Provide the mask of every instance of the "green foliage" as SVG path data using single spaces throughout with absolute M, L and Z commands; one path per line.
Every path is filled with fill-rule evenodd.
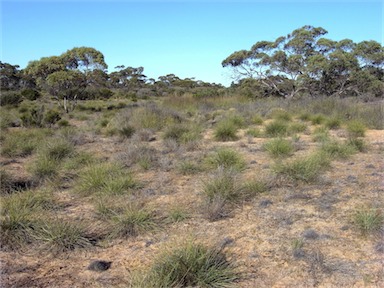
M 236 179 L 235 173 L 233 171 L 226 169 L 218 169 L 211 177 L 209 180 L 204 182 L 203 187 L 203 195 L 207 198 L 208 202 L 212 202 L 218 197 L 222 199 L 226 202 L 231 202 L 235 201 L 235 202 L 239 200 L 241 196 Z
M 366 130 L 366 126 L 362 123 L 359 121 L 356 120 L 348 122 L 347 127 L 347 131 L 349 138 L 351 138 L 364 137 L 365 135 Z
M 237 171 L 241 171 L 246 167 L 245 162 L 243 158 L 239 153 L 234 150 L 227 148 L 220 148 L 206 158 L 206 164 L 211 168 L 216 169 L 220 167 L 224 168 L 225 169 L 232 169 Z
M 60 166 L 59 168 L 58 164 L 56 160 L 46 155 L 43 154 L 38 156 L 38 158 L 34 160 L 34 162 L 30 165 L 28 170 L 30 171 L 36 180 L 40 181 L 48 179 L 51 179 L 58 175 Z
M 259 115 L 253 115 L 251 119 L 251 123 L 257 125 L 261 125 L 263 122 L 263 120 L 261 116 Z
M 294 148 L 291 142 L 282 138 L 277 138 L 271 140 L 263 145 L 263 147 L 271 156 L 275 158 L 286 157 L 292 155 Z
M 324 126 L 331 130 L 340 128 L 341 124 L 341 119 L 337 117 L 333 117 L 328 119 L 327 119 L 324 124 L 326 125 Z
M 304 123 L 295 122 L 290 124 L 289 123 L 288 130 L 289 134 L 296 133 L 300 133 L 305 132 L 308 128 L 306 124 Z
M 292 116 L 288 111 L 280 109 L 275 109 L 271 111 L 271 112 L 268 116 L 271 118 L 285 122 L 288 122 L 292 120 Z
M 241 191 L 243 199 L 248 200 L 246 199 L 251 199 L 256 196 L 267 191 L 267 184 L 263 181 L 256 179 L 255 179 L 245 182 L 241 188 Z
M 51 132 L 47 130 L 37 129 L 30 129 L 26 130 L 22 129 L 23 130 L 11 131 L 7 132 L 1 146 L 1 154 L 10 157 L 24 157 L 32 154 L 42 142 Z
M 61 116 L 59 112 L 56 110 L 52 109 L 47 111 L 44 116 L 44 123 L 48 124 L 49 126 L 53 125 L 59 121 L 60 119 L 61 121 Z
M 251 128 L 246 131 L 246 135 L 248 135 L 254 137 L 260 137 L 262 135 L 262 131 L 261 133 L 260 129 L 255 128 Z
M 323 143 L 321 147 L 321 151 L 322 151 L 332 159 L 346 159 L 356 152 L 356 151 L 353 146 L 352 146 L 347 143 L 343 143 L 336 141 L 328 141 Z
M 202 169 L 198 164 L 191 161 L 182 161 L 178 166 L 178 170 L 181 174 L 186 175 L 191 175 L 196 174 L 202 171 Z
M 188 244 L 163 253 L 155 260 L 150 269 L 143 277 L 137 278 L 133 287 L 154 287 L 158 288 L 175 287 L 232 287 L 239 278 L 239 274 L 235 272 L 233 265 L 226 258 L 221 249 L 203 246 L 202 244 L 188 243 Z
M 311 121 L 313 125 L 317 125 L 321 124 L 325 122 L 326 118 L 324 115 L 320 114 L 316 114 L 312 116 L 311 117 Z
M 171 139 L 175 140 L 178 144 L 182 143 L 184 144 L 189 142 L 198 140 L 200 137 L 200 133 L 199 128 L 195 126 L 178 123 L 176 123 L 167 127 L 164 133 L 164 139 Z
M 54 221 L 47 221 L 39 225 L 34 233 L 34 239 L 40 243 L 40 248 L 47 251 L 54 253 L 62 253 L 73 250 L 81 248 L 85 248 L 91 246 L 90 240 L 83 228 L 76 223 L 65 221 L 64 222 L 62 219 Z
M 80 172 L 77 188 L 78 192 L 82 195 L 87 196 L 97 193 L 100 195 L 105 194 L 110 195 L 123 194 L 129 192 L 133 188 L 137 187 L 137 183 L 129 173 L 121 166 L 115 163 L 101 163 L 99 164 L 86 166 L 84 170 Z
M 116 237 L 119 238 L 136 237 L 141 233 L 155 229 L 157 225 L 155 220 L 155 216 L 153 212 L 135 205 L 131 205 L 122 211 L 115 213 L 111 219 L 111 229 L 110 236 L 114 238 Z
M 12 202 L 8 202 L 6 211 L 1 211 L 0 224 L 0 246 L 1 250 L 15 250 L 19 249 L 33 241 L 33 232 L 36 225 L 36 222 L 32 215 L 30 211 L 24 207 L 20 207 L 19 205 L 15 205 L 14 206 Z
M 288 127 L 289 127 L 287 123 L 280 120 L 275 120 L 275 121 L 268 123 L 265 127 L 265 135 L 269 137 L 280 137 L 287 136 L 288 132 Z
M 349 139 L 347 144 L 354 149 L 360 152 L 365 152 L 367 149 L 367 145 L 364 140 L 365 139 L 357 138 L 351 138 Z
M 378 209 L 370 209 L 366 208 L 357 211 L 354 216 L 354 222 L 355 226 L 359 229 L 362 234 L 365 235 L 371 234 L 379 231 L 382 227 L 384 223 L 384 216 L 382 212 Z
M 214 132 L 214 136 L 215 140 L 220 141 L 236 141 L 238 138 L 236 134 L 238 129 L 237 126 L 230 121 L 221 121 L 223 122 L 219 122 L 215 128 Z
M 1 91 L 0 96 L 0 106 L 9 106 L 16 107 L 23 101 L 22 96 L 18 91 Z
M 21 90 L 21 95 L 26 99 L 32 101 L 37 100 L 41 96 L 40 92 L 34 89 L 28 88 Z
M 173 207 L 169 210 L 167 218 L 168 222 L 172 223 L 176 223 L 181 222 L 189 218 L 189 216 L 187 212 L 182 207 L 176 206 L 174 207 Z
M 283 163 L 276 163 L 272 168 L 272 169 L 276 175 L 285 178 L 290 181 L 296 182 L 302 182 L 309 183 L 314 182 L 325 169 L 329 166 L 330 160 L 327 156 L 322 153 L 315 153 L 308 156 L 296 159 L 292 161 Z
M 325 142 L 329 140 L 330 138 L 329 129 L 323 126 L 319 126 L 321 127 L 316 127 L 313 133 L 312 137 L 315 142 Z

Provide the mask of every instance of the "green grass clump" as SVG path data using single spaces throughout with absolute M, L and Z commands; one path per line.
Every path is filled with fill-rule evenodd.
M 17 250 L 33 242 L 33 232 L 36 226 L 36 222 L 31 212 L 27 209 L 18 205 L 10 205 L 13 203 L 8 203 L 6 211 L 1 211 L 0 222 L 0 246 L 1 250 Z
M 269 117 L 273 118 L 273 119 L 282 121 L 287 122 L 292 121 L 292 116 L 288 111 L 281 109 L 274 109 L 269 115 Z
M 178 170 L 181 174 L 186 175 L 191 175 L 196 174 L 202 171 L 203 169 L 198 164 L 191 161 L 182 161 L 178 166 Z
M 165 130 L 164 135 L 164 139 L 172 139 L 176 141 L 177 143 L 181 144 L 185 144 L 190 142 L 199 140 L 201 136 L 200 135 L 200 130 L 198 126 L 194 125 L 188 125 L 180 123 L 176 123 L 176 124 L 169 125 Z
M 294 148 L 291 142 L 282 138 L 277 138 L 271 140 L 263 145 L 263 148 L 269 153 L 271 157 L 275 158 L 286 157 L 292 155 Z
M 243 195 L 241 196 L 245 199 L 251 199 L 256 196 L 267 191 L 267 185 L 264 181 L 256 180 L 257 179 L 249 181 L 248 181 L 244 183 L 241 189 Z
M 138 206 L 139 205 L 130 205 L 123 210 L 124 211 L 115 212 L 111 218 L 111 226 L 110 237 L 115 238 L 122 238 L 135 237 L 141 233 L 155 229 L 157 225 L 156 222 L 154 212 Z
M 229 148 L 221 148 L 216 151 L 207 157 L 205 161 L 208 167 L 211 168 L 217 169 L 217 168 L 221 167 L 225 169 L 232 169 L 238 171 L 240 171 L 244 169 L 246 165 L 244 160 L 242 156 L 237 152 L 236 151 Z
M 154 287 L 158 288 L 179 287 L 232 287 L 239 278 L 239 274 L 235 272 L 233 265 L 227 259 L 222 250 L 217 248 L 207 247 L 201 244 L 189 243 L 188 244 L 163 253 L 157 258 L 147 273 L 142 277 L 138 278 L 135 282 L 134 287 Z
M 303 121 L 310 121 L 311 119 L 311 114 L 308 112 L 304 112 L 299 115 L 299 119 Z
M 319 126 L 321 127 L 316 127 L 313 132 L 312 137 L 313 141 L 318 142 L 324 142 L 329 141 L 330 138 L 329 129 L 323 126 Z
M 341 124 L 341 119 L 338 117 L 333 117 L 328 119 L 327 119 L 324 124 L 327 128 L 332 130 L 340 128 Z
M 360 152 L 364 152 L 368 150 L 367 145 L 364 139 L 358 138 L 352 138 L 348 139 L 348 145 L 354 149 Z
M 355 120 L 351 121 L 347 124 L 347 131 L 349 138 L 353 138 L 364 137 L 367 129 L 365 125 L 362 122 Z
M 261 133 L 260 129 L 256 128 L 251 128 L 246 131 L 246 135 L 253 137 L 260 137 L 262 135 L 262 131 Z
M 269 137 L 280 137 L 287 136 L 288 132 L 288 127 L 289 127 L 287 123 L 280 120 L 276 120 L 272 122 L 271 122 L 265 126 L 265 135 Z
M 288 131 L 291 133 L 300 133 L 305 132 L 308 128 L 308 126 L 304 123 L 296 122 L 289 124 Z
M 325 154 L 321 153 L 315 153 L 308 156 L 296 159 L 292 161 L 284 163 L 276 163 L 272 168 L 274 172 L 278 176 L 283 177 L 283 179 L 287 179 L 288 181 L 309 183 L 314 182 L 325 168 L 329 166 L 330 162 L 329 158 Z
M 383 228 L 384 220 L 384 216 L 382 212 L 378 209 L 370 209 L 366 208 L 360 210 L 355 213 L 354 218 L 354 223 L 355 225 L 363 235 L 366 235 L 371 234 L 377 232 L 381 229 Z
M 207 198 L 208 202 L 213 202 L 216 198 L 220 198 L 226 202 L 234 202 L 238 201 L 241 197 L 240 189 L 239 189 L 235 174 L 232 170 L 218 169 L 212 176 L 209 180 L 203 183 L 203 195 Z
M 326 118 L 323 114 L 316 114 L 311 116 L 311 122 L 313 125 L 317 125 L 321 124 L 325 122 Z
M 102 164 L 91 165 L 87 167 L 82 171 L 80 173 L 77 188 L 78 192 L 84 196 L 88 196 L 96 193 L 100 195 L 114 195 L 125 194 L 138 185 L 129 172 L 125 170 L 122 166 L 115 163 L 100 163 Z
M 1 155 L 12 157 L 24 157 L 33 154 L 51 132 L 44 129 L 37 129 L 32 129 L 24 130 L 10 131 L 5 134 L 5 138 L 1 145 Z
M 57 160 L 53 159 L 46 155 L 39 155 L 34 161 L 28 168 L 28 169 L 36 180 L 39 181 L 47 180 L 48 179 L 52 179 L 59 175 L 59 172 L 60 168 Z
M 171 223 L 175 223 L 183 221 L 189 218 L 189 214 L 186 211 L 186 210 L 181 207 L 177 206 L 175 206 L 170 209 L 167 216 L 167 222 Z
M 221 121 L 223 122 L 219 122 L 215 128 L 214 133 L 214 137 L 216 141 L 236 141 L 238 138 L 236 134 L 238 129 L 238 127 L 230 121 Z
M 256 125 L 260 125 L 263 124 L 263 118 L 259 115 L 255 114 L 257 115 L 253 115 L 251 118 L 251 123 Z
M 84 229 L 76 223 L 60 220 L 54 221 L 49 221 L 42 224 L 38 227 L 34 233 L 34 238 L 40 243 L 40 247 L 44 250 L 54 253 L 61 253 L 69 251 L 80 248 L 83 248 L 91 246 L 91 243 L 89 238 L 86 234 Z
M 352 146 L 347 143 L 342 143 L 338 141 L 327 141 L 329 142 L 324 142 L 321 147 L 321 151 L 322 151 L 331 158 L 333 159 L 337 158 L 338 159 L 346 159 L 356 152 L 356 151 L 353 146 Z
M 74 155 L 75 150 L 74 145 L 70 142 L 66 140 L 61 138 L 57 138 L 47 142 L 45 146 L 46 147 L 42 149 L 41 153 L 45 154 L 47 157 L 53 160 L 58 161 L 62 160 L 67 157 Z

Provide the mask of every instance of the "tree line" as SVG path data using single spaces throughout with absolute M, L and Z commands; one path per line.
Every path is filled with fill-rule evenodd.
M 371 97 L 382 97 L 384 93 L 384 47 L 376 41 L 363 41 L 357 44 L 348 39 L 337 41 L 322 37 L 329 32 L 320 27 L 304 26 L 285 36 L 279 37 L 273 41 L 260 41 L 254 44 L 250 50 L 242 50 L 234 52 L 222 61 L 222 66 L 231 70 L 234 80 L 228 89 L 219 84 L 205 82 L 191 78 L 182 79 L 173 74 L 161 76 L 156 80 L 145 76 L 143 67 L 127 67 L 123 65 L 115 67 L 115 71 L 108 73 L 108 67 L 101 52 L 92 47 L 76 47 L 58 56 L 45 57 L 32 61 L 23 70 L 17 65 L 0 62 L 0 86 L 1 92 L 0 105 L 20 101 L 22 97 L 33 100 L 45 93 L 56 99 L 67 113 L 73 108 L 77 100 L 96 99 L 107 99 L 117 94 L 134 100 L 141 97 L 160 96 L 171 94 L 181 95 L 187 91 L 198 97 L 216 96 L 225 93 L 234 93 L 253 98 L 264 97 L 273 97 L 292 98 L 302 96 L 336 96 L 340 97 L 369 95 Z

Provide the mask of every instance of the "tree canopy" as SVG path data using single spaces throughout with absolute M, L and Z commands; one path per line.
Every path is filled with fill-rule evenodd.
M 384 62 L 384 47 L 374 40 L 355 43 L 349 39 L 335 41 L 322 37 L 329 32 L 322 28 L 307 25 L 295 30 L 286 36 L 282 36 L 273 41 L 260 41 L 255 43 L 250 50 L 242 50 L 234 52 L 222 61 L 222 66 L 233 70 L 233 75 L 236 81 L 249 78 L 256 80 L 260 96 L 271 95 L 276 95 L 287 98 L 291 98 L 300 93 L 305 92 L 312 95 L 358 95 L 369 92 L 377 96 L 382 96 L 384 92 L 383 74 Z

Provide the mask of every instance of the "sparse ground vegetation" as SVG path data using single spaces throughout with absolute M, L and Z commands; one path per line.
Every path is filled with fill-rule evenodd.
M 49 127 L 11 127 L 28 108 L 28 103 L 12 109 L 15 113 L 2 115 L 1 154 L 1 219 L 0 253 L 4 262 L 31 265 L 34 253 L 44 253 L 48 257 L 37 260 L 45 272 L 27 273 L 39 286 L 56 279 L 58 271 L 74 285 L 79 280 L 72 278 L 76 270 L 82 282 L 79 287 L 103 285 L 100 279 L 88 280 L 93 271 L 81 272 L 89 263 L 86 255 L 112 261 L 106 286 L 153 287 L 255 287 L 311 285 L 316 281 L 322 286 L 360 286 L 368 278 L 355 275 L 370 275 L 369 282 L 382 285 L 374 264 L 368 269 L 357 266 L 360 260 L 369 261 L 381 253 L 383 244 L 377 240 L 382 234 L 383 222 L 382 207 L 377 198 L 380 193 L 382 141 L 382 130 L 376 130 L 379 119 L 376 106 L 339 99 L 294 100 L 289 104 L 273 99 L 247 100 L 242 97 L 198 96 L 184 94 L 162 98 L 110 100 L 89 100 L 80 103 L 82 108 L 62 116 L 69 125 L 53 124 Z M 9 269 L 3 273 L 10 279 L 22 279 L 27 275 Z M 290 277 L 278 280 L 282 260 Z M 350 209 L 364 205 L 368 200 L 375 204 L 374 208 Z M 359 253 L 362 242 L 373 249 Z M 192 236 L 199 241 L 185 244 L 185 240 Z M 27 251 L 19 261 L 12 255 Z M 241 263 L 241 274 L 235 267 Z M 68 273 L 59 267 L 68 267 Z M 266 267 L 274 268 L 260 273 Z M 347 252 L 355 247 L 355 253 Z M 254 259 L 258 259 L 256 271 Z

